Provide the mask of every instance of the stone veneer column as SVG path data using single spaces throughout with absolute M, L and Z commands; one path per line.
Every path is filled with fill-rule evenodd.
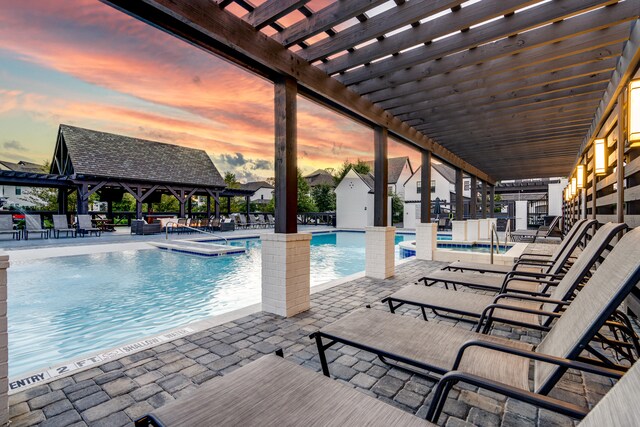
M 467 240 L 470 241 L 477 241 L 479 238 L 479 221 L 477 220 L 469 219 L 471 220 L 467 220 Z
M 262 310 L 286 317 L 291 317 L 310 308 L 310 246 L 311 234 L 305 233 L 275 233 L 261 235 L 262 245 Z
M 418 223 L 416 226 L 416 258 L 423 260 L 433 260 L 433 254 L 437 247 L 437 223 Z
M 7 313 L 7 269 L 9 266 L 9 256 L 4 254 L 0 253 L 0 425 L 6 425 L 9 420 L 8 397 L 8 336 Z
M 452 225 L 452 241 L 467 241 L 467 221 L 453 220 L 455 221 L 451 221 Z
M 366 242 L 365 249 L 365 256 L 366 260 L 365 267 L 365 276 L 378 279 L 385 279 L 393 276 L 395 272 L 395 227 L 389 226 L 381 226 L 379 227 L 365 227 L 365 238 Z

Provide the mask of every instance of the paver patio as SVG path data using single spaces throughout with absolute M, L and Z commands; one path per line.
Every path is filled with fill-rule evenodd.
M 9 396 L 11 427 L 21 427 L 39 424 L 43 426 L 114 426 L 131 425 L 136 418 L 172 400 L 197 392 L 200 385 L 215 377 L 232 371 L 263 355 L 282 347 L 286 358 L 316 371 L 320 370 L 315 344 L 307 335 L 357 308 L 372 304 L 373 309 L 387 310 L 380 300 L 401 287 L 412 283 L 424 273 L 445 264 L 414 260 L 396 267 L 396 276 L 388 280 L 358 279 L 312 295 L 312 310 L 288 319 L 265 313 L 258 313 L 148 349 L 79 373 Z M 327 352 L 331 373 L 337 380 L 419 416 L 426 414 L 434 381 L 385 365 L 372 354 L 349 347 L 337 345 Z M 461 385 L 452 391 L 438 424 L 449 427 L 480 426 L 573 426 L 573 420 L 530 405 L 473 387 Z M 611 380 L 569 371 L 552 392 L 552 396 L 583 406 L 593 406 L 612 385 Z M 534 343 L 539 341 L 541 332 L 499 326 L 493 334 Z M 469 323 L 441 320 L 455 327 L 472 328 Z M 420 315 L 419 311 L 400 310 L 405 315 Z

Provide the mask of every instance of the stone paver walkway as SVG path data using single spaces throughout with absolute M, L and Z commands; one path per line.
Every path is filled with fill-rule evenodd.
M 132 420 L 170 401 L 197 392 L 199 386 L 214 377 L 228 373 L 278 348 L 283 348 L 286 358 L 316 371 L 320 370 L 315 344 L 307 335 L 353 310 L 371 303 L 375 309 L 387 310 L 380 300 L 401 287 L 412 283 L 424 273 L 443 264 L 433 262 L 413 261 L 398 267 L 395 278 L 383 281 L 363 278 L 314 294 L 310 311 L 288 319 L 265 313 L 259 313 L 143 351 L 83 372 L 10 396 L 11 427 L 21 427 L 39 424 L 43 426 L 116 426 L 132 425 Z M 336 344 L 327 354 L 332 374 L 337 380 L 419 416 L 425 416 L 434 382 L 385 365 L 372 354 Z M 462 385 L 452 390 L 439 423 L 446 427 L 481 426 L 574 426 L 574 420 L 486 391 Z M 569 372 L 550 395 L 583 406 L 595 404 L 611 386 L 611 380 Z M 539 342 L 540 332 L 525 333 L 521 330 L 502 327 L 494 330 L 495 334 L 534 343 Z M 454 327 L 471 328 L 470 324 L 446 320 Z M 420 316 L 418 311 L 400 310 L 406 315 Z

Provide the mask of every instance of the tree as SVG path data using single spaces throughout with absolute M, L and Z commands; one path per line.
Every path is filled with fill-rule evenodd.
M 308 183 L 304 178 L 300 169 L 298 167 L 297 172 L 297 181 L 298 185 L 297 198 L 297 209 L 298 213 L 305 212 L 314 212 L 318 210 L 315 204 L 313 199 L 310 194 L 310 188 Z
M 336 197 L 333 186 L 326 185 L 319 185 L 312 188 L 311 192 L 312 198 L 315 204 L 318 211 L 323 212 L 335 211 L 336 205 Z
M 500 202 L 502 201 L 502 198 L 500 194 L 495 194 L 494 197 L 495 206 L 494 208 L 494 212 L 501 212 L 501 207 L 499 203 Z
M 353 163 L 347 160 L 335 171 L 334 176 L 334 181 L 337 186 L 340 183 L 346 174 L 352 169 L 361 174 L 365 174 L 369 173 L 371 169 L 368 163 L 362 160 L 358 159 L 356 163 Z
M 236 176 L 234 173 L 230 172 L 226 172 L 224 176 L 224 180 L 228 187 L 231 188 L 239 188 L 241 184 L 237 181 Z
M 399 223 L 403 222 L 404 210 L 404 205 L 403 201 L 398 194 L 392 193 L 391 198 L 392 196 L 392 224 Z

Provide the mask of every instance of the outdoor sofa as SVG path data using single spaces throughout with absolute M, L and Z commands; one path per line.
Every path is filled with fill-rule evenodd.
M 131 220 L 131 234 L 140 235 L 144 235 L 157 234 L 162 232 L 162 223 L 157 223 L 149 224 L 144 220 Z

